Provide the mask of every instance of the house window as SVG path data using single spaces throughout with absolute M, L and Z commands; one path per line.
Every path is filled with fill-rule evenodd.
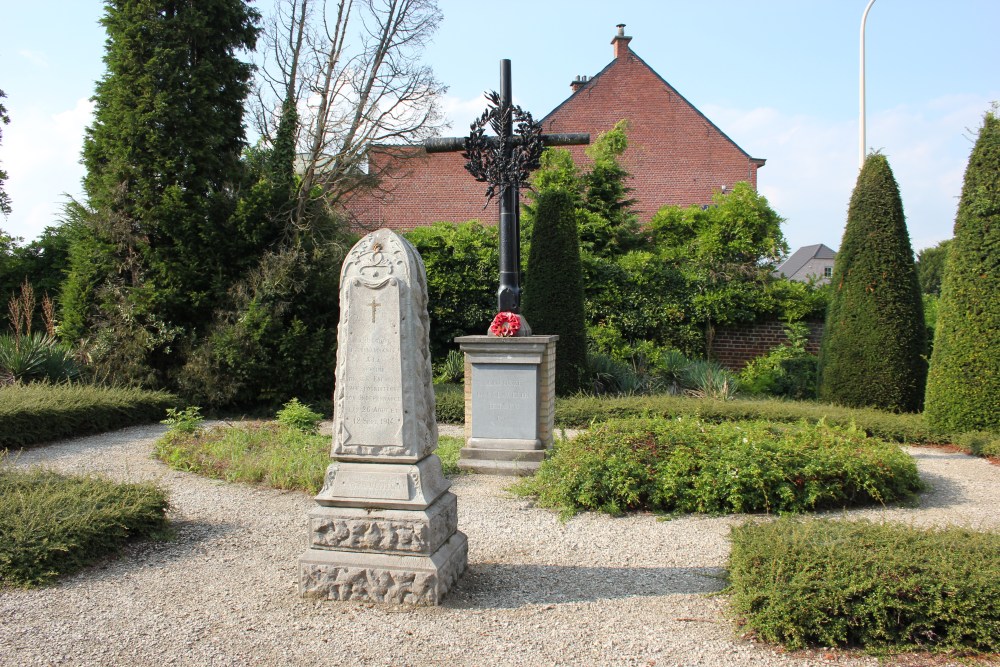
M 825 278 L 831 278 L 832 276 L 833 267 L 827 266 L 828 267 L 824 267 L 824 272 L 823 274 Z

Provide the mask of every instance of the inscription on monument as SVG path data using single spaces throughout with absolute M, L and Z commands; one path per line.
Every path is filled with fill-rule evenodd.
M 407 473 L 386 473 L 351 471 L 341 471 L 333 481 L 331 490 L 332 494 L 344 497 L 349 497 L 392 500 L 408 500 L 411 496 Z
M 472 437 L 483 438 L 534 439 L 537 419 L 537 375 L 533 366 L 526 364 L 508 364 L 474 363 L 472 380 L 473 406 Z
M 399 323 L 399 282 L 391 278 L 374 287 L 359 279 L 351 281 L 347 293 L 350 306 L 364 311 L 365 317 L 350 318 L 348 332 L 342 344 L 346 346 L 346 357 L 351 363 L 345 365 L 342 381 L 344 385 L 343 420 L 345 431 L 342 446 L 364 445 L 377 447 L 401 445 L 403 420 Z

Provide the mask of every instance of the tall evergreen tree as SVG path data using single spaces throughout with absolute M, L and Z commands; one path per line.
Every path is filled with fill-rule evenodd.
M 926 418 L 933 427 L 945 431 L 985 429 L 1000 430 L 1000 121 L 994 111 L 986 115 L 968 164 L 951 242 L 945 267 L 926 397 Z
M 83 153 L 88 229 L 74 246 L 65 304 L 69 334 L 79 337 L 102 331 L 105 338 L 119 336 L 140 340 L 153 365 L 163 370 L 181 361 L 168 350 L 208 317 L 240 267 L 233 259 L 233 190 L 241 175 L 240 154 L 246 144 L 242 118 L 252 67 L 238 57 L 242 51 L 254 48 L 259 15 L 242 0 L 107 0 L 102 21 L 107 33 L 105 60 L 107 72 L 96 86 L 94 123 L 87 131 Z M 124 349 L 114 340 L 105 340 L 107 350 Z
M 917 411 L 921 408 L 926 371 L 926 339 L 920 290 L 898 187 L 886 157 L 876 153 L 868 156 L 860 173 L 850 201 L 847 223 L 832 277 L 833 292 L 828 308 L 819 362 L 820 398 L 848 406 L 867 406 L 896 411 Z
M 535 193 L 532 211 L 533 225 L 522 312 L 535 334 L 558 335 L 556 362 L 556 393 L 565 395 L 579 390 L 585 374 L 587 346 L 582 269 L 574 194 L 561 186 L 541 190 Z

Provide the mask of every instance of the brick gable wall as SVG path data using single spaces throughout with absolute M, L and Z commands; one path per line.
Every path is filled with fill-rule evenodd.
M 625 117 L 630 123 L 629 146 L 622 160 L 625 167 L 633 176 L 630 184 L 638 215 L 644 223 L 663 205 L 711 204 L 713 192 L 743 180 L 757 187 L 756 169 L 762 162 L 753 160 L 628 48 L 627 38 L 615 42 L 615 59 L 602 72 L 575 90 L 573 95 L 541 121 L 546 132 L 589 132 L 593 140 Z M 344 206 L 359 231 L 386 227 L 403 230 L 440 221 L 461 222 L 475 218 L 492 225 L 499 219 L 496 202 L 484 210 L 485 185 L 474 181 L 464 168 L 464 161 L 459 153 L 428 154 L 414 148 L 413 158 L 397 169 L 392 178 L 383 179 L 381 190 L 358 191 Z M 585 146 L 570 147 L 578 164 L 586 165 Z M 373 153 L 371 159 L 376 166 L 385 158 Z
M 741 181 L 747 181 L 756 189 L 757 164 L 633 53 L 628 50 L 579 90 L 542 121 L 546 132 L 590 131 L 593 140 L 623 118 L 629 121 L 629 145 L 622 159 L 623 165 L 632 175 L 633 196 L 637 201 L 636 211 L 644 222 L 663 205 L 711 204 L 713 193 Z M 570 147 L 578 164 L 589 164 L 584 147 Z

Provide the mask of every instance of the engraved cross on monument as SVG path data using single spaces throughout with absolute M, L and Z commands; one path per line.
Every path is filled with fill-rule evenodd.
M 529 172 L 537 167 L 544 146 L 588 144 L 589 134 L 564 134 L 544 135 L 532 116 L 511 102 L 510 60 L 501 60 L 501 92 L 487 94 L 490 105 L 478 120 L 472 123 L 468 138 L 431 139 L 424 145 L 428 152 L 464 151 L 466 169 L 479 181 L 488 183 L 487 202 L 499 192 L 500 277 L 498 293 L 498 311 L 516 313 L 521 325 L 517 337 L 465 336 L 455 338 L 465 355 L 465 446 L 461 451 L 459 467 L 469 471 L 521 476 L 536 471 L 553 441 L 555 364 L 557 335 L 533 335 L 520 313 L 519 190 L 526 185 Z M 488 124 L 496 135 L 484 134 Z
M 457 499 L 443 475 L 439 458 L 433 453 L 438 441 L 429 346 L 426 275 L 419 253 L 402 237 L 386 228 L 364 236 L 349 252 L 341 272 L 332 459 L 309 519 L 309 547 L 299 560 L 300 594 L 331 599 L 437 605 L 467 567 L 467 539 L 457 528 Z

